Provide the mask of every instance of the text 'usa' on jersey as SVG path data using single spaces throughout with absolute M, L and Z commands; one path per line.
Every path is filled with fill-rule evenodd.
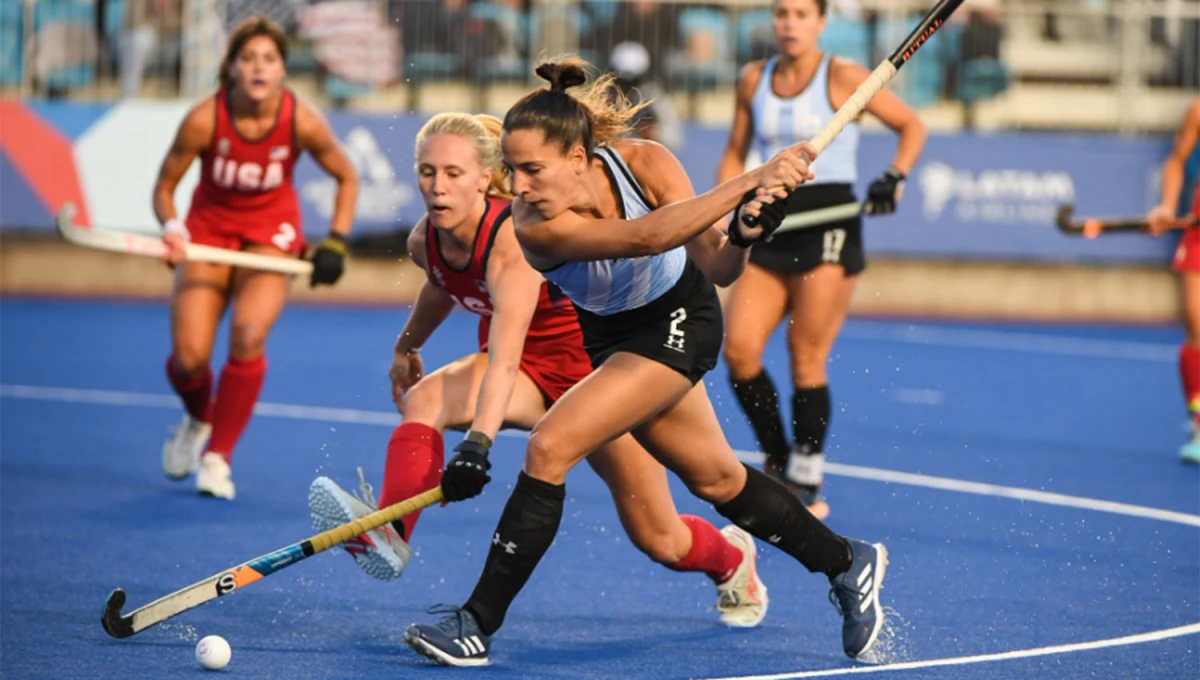
M 213 137 L 209 146 L 201 155 L 201 176 L 192 203 L 234 210 L 279 212 L 282 221 L 299 222 L 299 200 L 292 181 L 294 166 L 300 154 L 296 137 L 297 101 L 290 89 L 284 89 L 274 123 L 268 132 L 256 139 L 247 139 L 237 129 L 231 113 L 230 91 L 223 87 L 216 95 L 216 118 Z M 294 219 L 284 219 L 284 213 L 294 213 Z
M 487 199 L 487 206 L 480 222 L 471 251 L 470 258 L 464 267 L 456 269 L 448 264 L 442 256 L 436 228 L 426 221 L 425 234 L 427 271 L 429 278 L 461 307 L 481 316 L 479 332 L 481 346 L 485 343 L 494 307 L 487 283 L 487 264 L 499 229 L 511 213 L 511 201 L 492 197 Z M 554 337 L 577 331 L 578 324 L 574 307 L 558 288 L 544 282 L 540 289 L 538 302 L 526 337 L 530 339 Z

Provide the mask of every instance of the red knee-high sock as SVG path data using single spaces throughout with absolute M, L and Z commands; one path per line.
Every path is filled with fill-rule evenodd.
M 1180 373 L 1186 401 L 1189 410 L 1195 420 L 1200 424 L 1200 348 L 1189 344 L 1185 343 L 1180 346 L 1179 359 Z
M 388 445 L 383 481 L 379 497 L 379 507 L 383 508 L 401 502 L 439 485 L 444 463 L 444 446 L 442 434 L 430 426 L 415 422 L 401 424 L 394 430 Z M 409 542 L 420 515 L 418 511 L 404 517 L 393 525 L 403 536 Z
M 248 423 L 262 386 L 266 369 L 265 354 L 246 360 L 231 355 L 221 372 L 215 397 L 212 407 L 212 432 L 208 450 L 221 453 L 227 461 L 231 460 L 233 449 Z
M 727 540 L 725 536 L 710 523 L 698 516 L 679 515 L 692 533 L 692 545 L 687 555 L 680 561 L 668 568 L 678 571 L 702 571 L 717 583 L 722 583 L 730 578 L 740 564 L 743 557 L 742 551 Z
M 204 422 L 209 422 L 212 384 L 213 373 L 210 367 L 206 366 L 204 370 L 195 376 L 188 378 L 181 375 L 174 359 L 174 354 L 167 359 L 166 370 L 169 382 L 181 399 L 188 414 L 194 419 Z

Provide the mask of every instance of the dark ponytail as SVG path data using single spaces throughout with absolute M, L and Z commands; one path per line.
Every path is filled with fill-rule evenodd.
M 615 87 L 613 74 L 605 74 L 588 83 L 588 71 L 593 68 L 585 61 L 576 57 L 564 57 L 539 64 L 535 70 L 537 75 L 549 83 L 549 88 L 540 88 L 522 98 L 506 113 L 503 129 L 507 132 L 524 129 L 538 129 L 543 131 L 546 141 L 559 143 L 564 153 L 577 144 L 582 146 L 590 157 L 595 147 L 626 135 L 631 131 L 631 120 L 648 102 L 633 104 Z

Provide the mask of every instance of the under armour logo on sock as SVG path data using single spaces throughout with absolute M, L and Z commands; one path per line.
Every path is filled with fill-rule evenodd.
M 773 535 L 768 538 L 768 542 L 772 544 L 778 544 L 782 540 L 782 536 L 778 535 Z
M 497 531 L 493 538 L 492 544 L 503 547 L 507 554 L 513 554 L 515 555 L 517 544 L 513 542 L 506 542 L 502 541 Z

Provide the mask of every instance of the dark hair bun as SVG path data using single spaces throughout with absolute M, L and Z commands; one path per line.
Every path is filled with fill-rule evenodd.
M 549 62 L 539 65 L 535 71 L 538 76 L 549 82 L 551 91 L 565 92 L 569 88 L 582 85 L 587 81 L 586 72 L 582 64 L 568 61 Z

